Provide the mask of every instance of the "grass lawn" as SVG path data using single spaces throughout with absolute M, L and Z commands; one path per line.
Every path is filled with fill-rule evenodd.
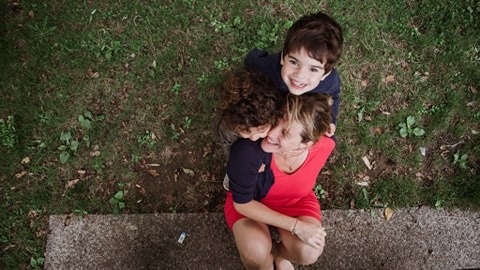
M 394 208 L 424 205 L 446 208 L 480 209 L 480 4 L 474 0 L 452 1 L 415 0 L 403 1 L 272 1 L 268 3 L 247 0 L 241 1 L 25 1 L 3 0 L 0 4 L 1 19 L 0 28 L 0 269 L 42 269 L 49 214 L 87 214 L 222 211 L 224 194 L 221 183 L 225 170 L 225 159 L 214 133 L 219 86 L 227 73 L 243 65 L 243 57 L 254 47 L 273 52 L 280 50 L 287 27 L 305 13 L 323 11 L 333 16 L 344 28 L 345 49 L 337 69 L 342 79 L 342 93 L 336 138 L 337 146 L 329 162 L 320 175 L 315 189 L 323 208 Z

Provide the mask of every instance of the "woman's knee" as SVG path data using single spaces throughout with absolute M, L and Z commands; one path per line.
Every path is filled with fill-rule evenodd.
M 298 255 L 298 263 L 302 265 L 308 265 L 313 264 L 316 262 L 323 252 L 323 247 L 319 248 L 315 248 L 309 245 L 305 244 L 300 247 L 299 246 Z
M 242 261 L 247 268 L 248 269 L 253 269 L 258 268 L 265 265 L 267 261 L 271 261 L 272 259 L 271 251 L 271 247 L 267 245 L 253 241 L 252 243 L 245 248 L 239 252 Z
M 252 220 L 247 219 L 243 219 L 238 221 L 234 224 L 233 229 L 236 244 L 242 261 L 248 269 L 260 268 L 265 265 L 267 261 L 272 260 L 271 249 L 271 238 L 267 226 Z

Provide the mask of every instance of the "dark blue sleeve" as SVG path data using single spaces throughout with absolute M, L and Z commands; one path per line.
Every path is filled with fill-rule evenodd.
M 261 140 L 254 142 L 247 139 L 240 139 L 233 144 L 231 148 L 227 165 L 227 174 L 230 179 L 229 188 L 232 193 L 234 202 L 239 203 L 246 203 L 254 199 L 256 194 L 256 187 L 261 175 L 258 171 L 262 164 L 265 152 L 262 151 L 260 144 Z
M 248 53 L 245 59 L 245 65 L 247 68 L 255 70 L 260 72 L 263 74 L 275 84 L 282 93 L 288 93 L 289 91 L 287 85 L 283 81 L 281 77 L 281 62 L 280 64 L 281 57 L 281 53 L 268 54 L 267 52 L 258 49 L 254 49 Z

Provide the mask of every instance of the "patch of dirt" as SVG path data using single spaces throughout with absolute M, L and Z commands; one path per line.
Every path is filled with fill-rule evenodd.
M 161 160 L 149 160 L 135 166 L 134 169 L 138 175 L 138 181 L 136 181 L 134 188 L 136 204 L 141 204 L 141 210 L 152 213 L 159 212 L 219 212 L 223 211 L 223 205 L 225 197 L 225 192 L 219 176 L 224 165 L 220 164 L 213 168 L 208 168 L 206 163 L 205 154 L 200 151 L 193 151 L 186 149 L 175 149 L 167 147 L 162 154 Z

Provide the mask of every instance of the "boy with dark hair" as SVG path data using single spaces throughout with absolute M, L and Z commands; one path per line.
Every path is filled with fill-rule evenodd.
M 343 35 L 341 26 L 333 19 L 324 13 L 320 12 L 314 14 L 306 15 L 302 17 L 293 24 L 287 33 L 282 52 L 272 54 L 256 49 L 249 52 L 245 60 L 245 64 L 247 67 L 261 72 L 274 82 L 280 91 L 285 94 L 289 92 L 295 95 L 300 95 L 307 92 L 316 93 L 322 93 L 331 96 L 333 100 L 332 113 L 332 122 L 327 136 L 333 136 L 336 129 L 336 119 L 339 110 L 340 78 L 337 72 L 334 68 L 342 52 L 343 42 Z

